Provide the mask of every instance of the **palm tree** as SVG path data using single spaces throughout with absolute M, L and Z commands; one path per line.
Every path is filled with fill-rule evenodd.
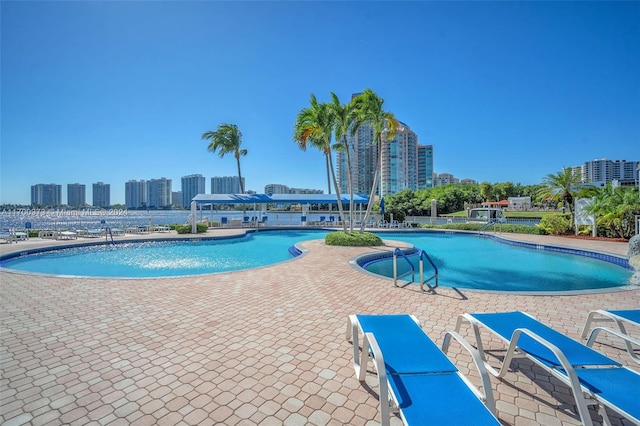
M 555 174 L 549 174 L 542 179 L 542 186 L 538 194 L 542 199 L 555 198 L 560 198 L 569 209 L 570 213 L 570 227 L 574 228 L 574 197 L 578 191 L 578 187 L 581 182 L 581 176 L 572 167 L 565 167 L 562 171 Z
M 202 134 L 201 139 L 209 140 L 210 142 L 207 148 L 210 152 L 215 153 L 217 152 L 222 159 L 227 154 L 232 153 L 237 161 L 237 165 L 238 175 L 241 193 L 244 194 L 245 192 L 244 184 L 242 179 L 240 163 L 240 157 L 247 155 L 247 149 L 240 149 L 242 142 L 242 134 L 235 124 L 224 123 L 219 125 L 216 131 L 207 131 Z
M 605 187 L 601 188 L 597 187 L 590 187 L 583 192 L 586 196 L 592 196 L 593 202 L 586 210 L 597 217 L 597 223 L 604 226 L 613 234 L 621 238 L 630 238 L 634 232 L 634 216 L 640 213 L 640 201 L 635 187 L 629 187 L 615 186 L 608 182 Z
M 348 142 L 347 133 L 351 127 L 352 135 L 360 125 L 356 123 L 355 104 L 351 102 L 345 105 L 341 104 L 336 94 L 331 92 L 332 101 L 330 107 L 334 116 L 334 132 L 336 143 L 335 148 L 345 151 L 347 167 L 346 168 L 347 173 L 348 189 L 350 197 L 349 208 L 349 217 L 353 217 L 354 205 L 353 179 L 351 166 L 350 149 Z M 350 225 L 349 232 L 353 232 L 353 220 L 349 220 Z
M 318 102 L 315 95 L 311 94 L 310 99 L 310 107 L 305 108 L 300 111 L 297 116 L 294 128 L 294 140 L 302 150 L 306 150 L 308 141 L 313 146 L 319 149 L 324 153 L 327 166 L 328 180 L 330 173 L 336 192 L 338 206 L 341 217 L 344 217 L 341 196 L 335 175 L 332 158 L 332 150 L 331 146 L 332 134 L 334 126 L 334 115 L 332 110 L 328 104 Z M 346 225 L 343 220 L 343 228 L 346 233 Z
M 384 135 L 386 141 L 392 140 L 395 136 L 396 131 L 398 127 L 398 122 L 393 113 L 385 111 L 383 107 L 384 100 L 370 89 L 367 89 L 354 99 L 357 121 L 360 124 L 366 122 L 371 126 L 374 132 L 374 143 L 378 149 L 378 154 L 374 173 L 374 177 L 367 208 L 361 227 L 361 231 L 364 231 L 369 216 L 373 205 L 373 198 L 377 191 L 381 164 L 382 151 L 382 136 Z

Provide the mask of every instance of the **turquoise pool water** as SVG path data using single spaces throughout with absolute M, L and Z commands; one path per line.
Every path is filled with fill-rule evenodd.
M 53 250 L 0 260 L 0 267 L 34 273 L 76 276 L 143 278 L 184 276 L 227 272 L 262 267 L 289 260 L 295 257 L 288 250 L 298 242 L 323 238 L 328 231 L 296 230 L 271 230 L 249 233 L 243 237 L 219 239 L 156 241 L 95 245 Z M 625 286 L 633 273 L 623 267 L 603 261 L 575 255 L 516 247 L 471 235 L 436 233 L 395 232 L 379 234 L 386 240 L 403 241 L 426 251 L 440 270 L 440 286 L 506 291 L 563 291 L 598 289 Z M 367 262 L 364 266 L 367 271 L 392 278 L 392 260 L 388 258 Z M 408 263 L 401 259 L 398 263 L 399 273 L 409 271 Z M 414 255 L 410 260 L 417 266 L 418 258 Z M 430 274 L 429 267 L 425 264 L 425 274 Z M 410 274 L 403 280 L 411 280 Z
M 486 290 L 532 292 L 588 290 L 627 286 L 632 275 L 631 271 L 621 266 L 601 260 L 581 256 L 507 245 L 487 238 L 481 238 L 475 235 L 468 235 L 437 233 L 394 233 L 385 235 L 385 239 L 404 241 L 411 244 L 415 247 L 426 251 L 439 270 L 439 285 L 449 287 Z M 367 271 L 388 277 L 393 277 L 393 262 L 391 258 L 368 262 L 363 266 Z M 397 259 L 398 275 L 410 272 L 410 267 L 405 259 Z M 425 278 L 431 276 L 433 270 L 425 260 L 424 264 Z M 418 255 L 408 257 L 418 272 Z M 411 282 L 412 278 L 410 273 L 401 279 L 406 282 Z M 416 271 L 415 281 L 420 280 Z
M 138 242 L 95 245 L 49 251 L 19 257 L 0 262 L 0 267 L 35 273 L 78 276 L 136 278 L 170 277 L 206 274 L 241 270 L 261 267 L 289 260 L 295 257 L 287 250 L 300 241 L 324 238 L 326 231 L 297 231 L 280 231 L 254 232 L 242 237 L 194 241 L 184 240 Z

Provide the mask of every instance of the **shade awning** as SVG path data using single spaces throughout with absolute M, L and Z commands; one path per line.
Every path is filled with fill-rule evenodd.
M 192 200 L 199 204 L 242 204 L 265 203 L 271 203 L 312 204 L 337 204 L 338 200 L 335 194 L 275 194 L 271 195 L 263 194 L 198 194 Z M 354 194 L 354 203 L 359 204 L 366 204 L 369 200 L 367 196 L 358 194 Z M 343 204 L 349 203 L 350 199 L 349 195 L 342 194 L 341 199 Z

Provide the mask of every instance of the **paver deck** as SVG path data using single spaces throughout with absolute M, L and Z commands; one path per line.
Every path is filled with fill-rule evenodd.
M 354 377 L 351 346 L 344 337 L 348 313 L 411 313 L 417 316 L 427 333 L 440 345 L 445 332 L 454 328 L 457 315 L 464 312 L 523 310 L 578 340 L 589 310 L 605 308 L 640 308 L 640 289 L 595 294 L 552 296 L 516 295 L 438 288 L 436 295 L 422 293 L 413 286 L 398 288 L 389 280 L 365 274 L 350 266 L 348 260 L 377 248 L 326 247 L 320 239 L 301 244 L 309 253 L 292 261 L 254 270 L 185 278 L 139 279 L 116 279 L 39 276 L 0 271 L 0 374 L 0 421 L 3 425 L 82 424 L 185 425 L 190 424 L 261 425 L 371 425 L 379 423 L 377 390 L 371 378 L 364 387 Z M 506 425 L 552 425 L 579 424 L 568 388 L 523 359 L 504 380 L 492 379 L 499 419 Z M 625 255 L 627 243 L 559 241 L 536 237 L 536 241 L 568 245 Z M 619 342 L 602 339 L 595 347 L 637 370 Z M 471 358 L 454 345 L 449 352 L 460 369 L 474 378 Z M 0 246 L 0 252 L 53 243 L 33 238 L 27 242 Z M 627 424 L 611 413 L 613 424 Z

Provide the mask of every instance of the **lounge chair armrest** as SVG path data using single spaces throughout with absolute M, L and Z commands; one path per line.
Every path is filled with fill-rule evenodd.
M 369 355 L 369 347 L 373 355 L 373 359 L 378 378 L 381 421 L 381 426 L 388 426 L 390 423 L 390 410 L 391 408 L 389 394 L 389 388 L 385 366 L 384 358 L 376 339 L 373 333 L 368 332 L 364 333 L 362 350 L 361 354 L 360 367 L 366 370 L 367 364 L 367 360 L 371 358 Z
M 592 329 L 588 339 L 586 343 L 587 346 L 591 347 L 596 339 L 598 334 L 602 331 L 612 334 L 626 341 L 636 345 L 640 346 L 640 341 L 624 333 L 614 329 L 606 327 L 599 326 Z
M 616 330 L 611 328 L 598 326 L 592 329 L 588 339 L 585 346 L 591 347 L 597 338 L 598 334 L 602 331 L 616 336 L 623 339 L 626 349 L 633 361 L 640 363 L 640 357 L 637 356 L 632 345 L 640 346 L 640 340 L 636 339 L 621 331 Z
M 590 415 L 588 411 L 587 403 L 582 392 L 580 381 L 574 369 L 562 351 L 558 347 L 529 329 L 523 328 L 517 328 L 513 333 L 504 360 L 503 367 L 500 372 L 500 378 L 506 371 L 505 366 L 509 365 L 518 346 L 518 342 L 521 336 L 525 335 L 549 349 L 560 364 L 565 373 L 568 384 L 572 389 L 573 394 L 576 401 L 578 411 L 583 422 L 590 422 Z
M 461 346 L 469 352 L 472 357 L 481 378 L 482 393 L 480 392 L 474 384 L 469 381 L 465 376 L 461 374 L 462 379 L 469 385 L 472 390 L 485 404 L 490 411 L 497 416 L 495 403 L 490 380 L 484 361 L 481 357 L 477 349 L 470 344 L 458 333 L 453 331 L 450 331 L 445 333 L 442 349 L 445 354 L 450 345 L 451 338 L 452 338 L 459 342 Z

